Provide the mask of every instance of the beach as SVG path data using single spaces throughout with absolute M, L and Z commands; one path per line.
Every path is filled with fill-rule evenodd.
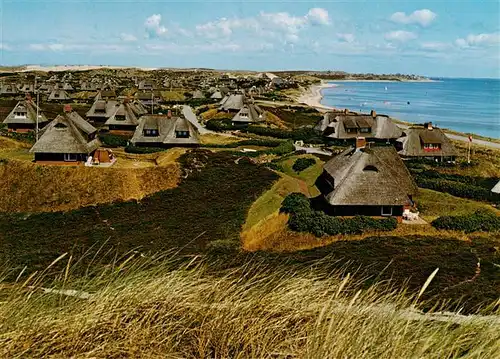
M 337 87 L 337 85 L 329 83 L 323 80 L 320 85 L 313 85 L 308 88 L 303 94 L 301 94 L 297 100 L 299 102 L 315 108 L 321 111 L 326 111 L 334 109 L 332 107 L 321 104 L 321 101 L 323 98 L 322 90 L 329 88 Z

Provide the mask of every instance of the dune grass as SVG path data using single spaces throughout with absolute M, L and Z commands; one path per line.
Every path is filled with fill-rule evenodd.
M 419 193 L 416 198 L 417 206 L 423 219 L 430 222 L 440 216 L 448 215 L 452 215 L 454 216 L 471 214 L 480 209 L 488 209 L 494 211 L 500 215 L 500 211 L 485 203 L 456 197 L 449 194 L 428 189 L 419 189 Z
M 404 289 L 392 287 L 390 283 L 380 283 L 366 288 L 342 270 L 320 276 L 309 270 L 319 262 L 311 262 L 309 267 L 291 271 L 277 263 L 272 267 L 250 260 L 235 269 L 213 273 L 200 258 L 194 258 L 187 264 L 177 268 L 168 258 L 135 259 L 123 258 L 109 265 L 106 270 L 78 279 L 71 277 L 75 259 L 65 257 L 60 260 L 69 264 L 50 284 L 43 274 L 33 276 L 22 283 L 15 283 L 1 288 L 0 325 L 0 356 L 8 358 L 121 358 L 125 357 L 150 358 L 437 358 L 495 358 L 498 353 L 500 338 L 500 324 L 498 315 L 476 316 L 445 315 L 431 311 L 424 313 L 419 311 L 421 300 L 418 295 L 407 296 Z

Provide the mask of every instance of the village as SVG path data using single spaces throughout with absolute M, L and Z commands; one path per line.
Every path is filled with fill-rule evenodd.
M 489 267 L 498 254 L 488 240 L 500 230 L 500 157 L 497 149 L 472 142 L 455 141 L 446 131 L 430 123 L 408 124 L 370 109 L 364 114 L 346 109 L 315 108 L 301 101 L 302 95 L 326 79 L 314 72 L 288 73 L 224 72 L 204 69 L 184 70 L 97 69 L 81 71 L 3 73 L 0 89 L 0 175 L 2 179 L 0 209 L 0 236 L 8 246 L 3 259 L 15 260 L 18 267 L 42 268 L 62 252 L 90 250 L 105 244 L 121 254 L 138 246 L 141 256 L 180 247 L 186 253 L 269 253 L 300 253 L 305 250 L 330 251 L 380 271 L 382 263 L 393 262 L 402 280 L 413 273 L 413 268 L 441 266 L 452 273 L 458 268 L 454 259 L 442 264 L 439 256 L 468 257 L 465 269 L 438 278 L 432 296 L 452 300 L 477 291 L 494 300 L 494 270 Z M 491 280 L 464 289 L 461 284 L 478 271 L 490 271 Z M 458 288 L 440 294 L 438 287 L 444 284 Z M 468 308 L 474 308 L 482 301 L 476 295 Z M 449 241 L 459 243 L 452 250 Z M 483 251 L 480 260 L 475 252 Z
M 388 116 L 372 111 L 366 114 L 353 112 L 347 109 L 321 111 L 296 103 L 299 90 L 321 81 L 312 73 L 297 75 L 286 73 L 278 75 L 271 73 L 224 73 L 205 70 L 179 71 L 132 71 L 122 70 L 92 71 L 82 72 L 24 73 L 3 77 L 0 93 L 3 104 L 10 104 L 12 108 L 4 107 L 3 135 L 17 139 L 34 138 L 34 143 L 29 150 L 33 163 L 40 165 L 60 165 L 102 167 L 112 166 L 118 159 L 112 148 L 124 148 L 127 153 L 154 153 L 173 148 L 216 147 L 220 139 L 250 140 L 252 134 L 265 138 L 285 139 L 287 130 L 305 132 L 294 140 L 289 152 L 316 153 L 333 159 L 326 161 L 321 175 L 317 179 L 317 187 L 328 204 L 328 212 L 336 216 L 352 216 L 359 215 L 390 217 L 422 224 L 413 198 L 417 193 L 417 186 L 403 161 L 421 160 L 452 165 L 461 154 L 441 129 L 433 127 L 432 123 L 408 126 L 401 126 Z M 302 112 L 310 116 L 307 123 L 285 126 L 279 115 L 283 109 L 288 110 L 288 118 Z M 253 162 L 272 162 L 268 157 L 256 156 L 258 150 L 248 146 L 239 151 L 252 154 Z M 490 189 L 492 197 L 500 193 L 500 182 Z M 383 184 L 381 189 L 376 183 Z

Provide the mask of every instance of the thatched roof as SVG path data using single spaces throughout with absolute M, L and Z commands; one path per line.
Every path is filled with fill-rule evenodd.
M 324 166 L 323 176 L 333 185 L 333 191 L 323 194 L 330 205 L 404 205 L 408 200 L 408 195 L 416 194 L 417 188 L 409 172 L 393 146 L 358 149 L 350 148 L 328 162 Z
M 116 125 L 137 126 L 139 122 L 134 112 L 129 103 L 125 103 L 120 105 L 114 113 L 105 123 L 105 125 Z
M 0 90 L 0 94 L 17 94 L 18 92 L 17 86 L 12 84 L 6 84 L 2 86 Z
M 188 145 L 199 144 L 197 129 L 186 119 L 183 117 L 170 117 L 163 115 L 148 115 L 140 118 L 137 128 L 131 141 L 133 144 L 140 143 L 144 143 L 172 145 Z M 176 137 L 176 132 L 185 131 L 189 132 L 189 138 L 182 138 Z M 145 136 L 144 130 L 158 130 L 158 136 Z
M 232 122 L 241 123 L 255 123 L 265 121 L 265 113 L 261 110 L 259 106 L 252 104 L 245 104 L 241 110 L 233 117 Z
M 216 91 L 209 97 L 212 99 L 222 99 L 223 97 L 220 91 Z
M 202 91 L 198 90 L 197 90 L 193 92 L 192 97 L 194 99 L 204 99 L 205 97 Z
M 408 157 L 439 157 L 458 156 L 458 152 L 451 142 L 440 128 L 435 128 L 429 129 L 422 126 L 418 127 L 415 126 L 404 131 L 406 135 L 396 140 L 401 143 L 402 149 L 398 153 L 403 156 Z M 424 144 L 437 144 L 441 146 L 441 150 L 424 151 Z
M 95 136 L 97 130 L 75 112 L 68 112 L 58 116 L 40 132 L 41 136 L 35 144 L 29 151 L 33 153 L 81 153 L 89 154 L 101 145 L 99 141 Z
M 245 96 L 242 94 L 233 94 L 226 96 L 220 103 L 220 109 L 226 111 L 238 111 L 242 109 L 245 101 Z
M 37 108 L 36 104 L 31 101 L 27 100 L 23 100 L 18 103 L 5 119 L 2 123 L 9 124 L 36 124 L 36 116 Z M 39 108 L 39 116 L 38 120 L 39 124 L 48 122 L 48 120 Z
M 69 100 L 70 98 L 70 97 L 67 93 L 67 92 L 61 89 L 53 89 L 49 96 L 48 100 L 50 101 L 59 100 Z
M 496 193 L 500 194 L 500 180 L 492 189 L 491 191 L 494 193 Z
M 86 114 L 86 118 L 99 118 L 103 120 L 109 119 L 117 111 L 119 104 L 116 100 L 106 100 L 97 98 L 94 102 L 92 106 Z
M 386 139 L 395 139 L 400 138 L 403 132 L 389 117 L 382 115 L 364 115 L 353 113 L 330 112 L 325 114 L 323 120 L 314 128 L 329 138 L 342 139 L 354 139 L 361 135 L 367 138 Z M 362 132 L 362 129 L 368 129 L 368 132 Z

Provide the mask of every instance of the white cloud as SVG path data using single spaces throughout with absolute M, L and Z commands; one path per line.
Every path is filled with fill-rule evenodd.
M 125 33 L 121 33 L 120 35 L 120 39 L 125 42 L 133 42 L 137 41 L 137 39 L 134 35 Z
M 27 47 L 31 50 L 38 51 L 44 51 L 46 48 L 44 44 L 31 44 Z
M 355 35 L 350 33 L 338 33 L 337 36 L 339 39 L 345 42 L 349 43 L 353 43 L 355 40 Z
M 52 50 L 53 51 L 59 51 L 63 50 L 65 46 L 63 44 L 59 44 L 55 43 L 57 44 L 51 44 L 47 45 L 48 49 Z
M 404 24 L 418 24 L 425 27 L 431 24 L 436 18 L 437 14 L 428 9 L 421 9 L 423 10 L 418 10 L 408 15 L 403 12 L 397 12 L 393 14 L 390 19 L 394 22 Z
M 8 45 L 3 43 L 2 43 L 0 43 L 0 50 L 9 51 L 13 49 Z
M 500 33 L 484 33 L 479 35 L 470 34 L 465 38 L 460 38 L 455 41 L 456 45 L 460 47 L 472 47 L 491 46 L 500 44 Z
M 420 44 L 420 47 L 423 49 L 433 51 L 443 51 L 451 48 L 452 46 L 451 44 L 442 42 L 424 42 Z
M 253 17 L 243 18 L 223 18 L 203 24 L 197 25 L 196 30 L 199 35 L 210 38 L 229 37 L 233 35 L 236 30 L 241 30 L 252 31 L 264 37 L 280 37 L 289 41 L 297 41 L 299 32 L 308 25 L 326 25 L 330 23 L 328 12 L 320 8 L 311 8 L 305 16 L 295 16 L 285 12 L 270 13 L 262 12 Z
M 160 14 L 154 14 L 152 15 L 146 19 L 144 26 L 145 26 L 148 33 L 150 37 L 156 37 L 164 35 L 167 33 L 167 28 L 161 24 L 161 20 L 162 18 Z
M 393 31 L 385 34 L 385 39 L 390 41 L 405 42 L 418 38 L 417 37 L 416 33 L 400 30 L 397 31 Z
M 311 9 L 310 9 L 306 17 L 312 24 L 327 25 L 330 23 L 329 14 L 327 10 L 322 8 L 313 8 Z

